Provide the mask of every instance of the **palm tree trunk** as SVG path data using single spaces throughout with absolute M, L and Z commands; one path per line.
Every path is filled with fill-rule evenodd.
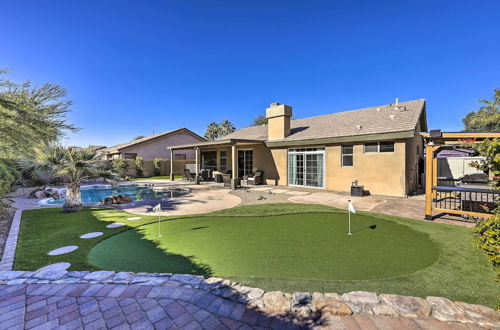
M 65 197 L 65 201 L 63 205 L 63 212 L 66 213 L 77 212 L 81 210 L 82 208 L 82 202 L 80 190 L 80 185 L 78 184 L 70 184 L 65 188 L 67 188 Z

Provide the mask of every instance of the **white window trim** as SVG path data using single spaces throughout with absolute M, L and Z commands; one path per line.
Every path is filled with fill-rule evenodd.
M 345 145 L 341 145 L 341 155 L 340 153 L 341 159 L 341 167 L 346 167 L 353 168 L 354 166 L 354 144 L 350 145 L 351 144 L 347 145 L 347 144 Z M 346 156 L 350 156 L 349 155 L 353 157 L 353 165 L 344 165 L 343 162 L 343 155 L 344 157 L 343 151 L 343 147 L 346 146 L 352 146 L 352 154 L 345 154 Z
M 394 153 L 395 151 L 395 145 L 396 145 L 395 141 L 391 140 L 387 141 L 377 141 L 377 151 L 371 152 L 367 152 L 365 149 L 366 143 L 363 144 L 363 153 L 366 154 L 387 154 Z M 380 142 L 393 142 L 394 148 L 394 150 L 389 152 L 381 152 L 380 149 Z M 373 144 L 376 142 L 371 142 L 368 144 Z
M 326 148 L 323 146 L 319 147 L 310 147 L 312 148 L 316 148 L 321 149 L 323 150 L 309 151 L 290 151 L 290 149 L 307 149 L 305 148 L 291 148 L 287 149 L 287 157 L 286 156 L 287 164 L 287 186 L 305 188 L 318 189 L 322 189 L 322 190 L 326 189 L 326 178 L 327 174 L 326 161 Z M 289 181 L 289 158 L 288 156 L 291 154 L 319 154 L 319 153 L 323 154 L 323 175 L 322 186 L 319 187 L 303 185 L 298 185 L 290 184 Z

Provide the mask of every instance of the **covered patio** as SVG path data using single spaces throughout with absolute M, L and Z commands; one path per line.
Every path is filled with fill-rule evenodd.
M 256 172 L 263 172 L 263 183 L 274 184 L 279 177 L 270 151 L 262 140 L 236 139 L 224 139 L 220 140 L 174 146 L 170 147 L 170 160 L 172 163 L 175 156 L 175 151 L 180 150 L 193 149 L 195 152 L 195 164 L 194 183 L 199 184 L 202 179 L 201 171 L 208 171 L 212 180 L 216 174 L 224 177 L 224 182 L 228 181 L 230 188 L 234 190 L 239 186 L 242 179 L 252 175 Z M 175 174 L 172 169 L 170 175 L 172 181 L 174 181 Z M 173 169 L 173 163 L 170 168 Z

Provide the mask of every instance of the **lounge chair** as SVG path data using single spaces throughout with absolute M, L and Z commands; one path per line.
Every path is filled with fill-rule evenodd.
M 189 169 L 185 169 L 184 172 L 184 174 L 183 179 L 189 182 L 192 181 L 194 181 L 194 174 L 191 173 Z
M 247 176 L 246 180 L 248 185 L 258 185 L 263 184 L 263 171 L 255 171 L 252 176 Z

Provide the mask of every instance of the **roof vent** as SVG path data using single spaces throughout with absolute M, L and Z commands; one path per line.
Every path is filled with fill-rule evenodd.
M 395 115 L 393 114 L 388 117 L 392 120 L 394 120 L 395 119 Z
M 357 130 L 361 130 L 362 129 L 362 125 L 356 125 L 356 128 Z
M 394 99 L 396 100 L 395 106 L 398 107 L 399 105 L 399 98 Z

